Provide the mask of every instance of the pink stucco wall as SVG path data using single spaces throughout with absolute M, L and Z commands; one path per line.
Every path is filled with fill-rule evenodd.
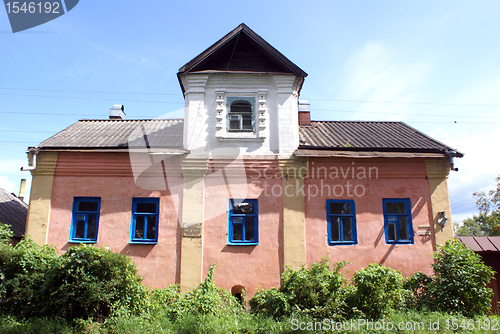
M 408 276 L 419 270 L 431 275 L 432 254 L 434 241 L 432 235 L 418 235 L 419 225 L 432 225 L 431 206 L 429 188 L 423 159 L 409 159 L 397 161 L 392 160 L 375 159 L 355 161 L 351 160 L 340 160 L 333 164 L 323 159 L 311 159 L 309 166 L 309 176 L 315 176 L 305 180 L 306 188 L 317 194 L 306 201 L 305 209 L 306 215 L 306 259 L 307 265 L 320 261 L 322 257 L 327 255 L 331 262 L 335 263 L 345 261 L 351 262 L 345 268 L 348 278 L 356 271 L 365 267 L 371 263 L 378 263 L 401 271 L 404 276 Z M 326 199 L 350 199 L 355 201 L 358 245 L 329 246 L 327 242 Z M 387 245 L 385 241 L 382 199 L 385 198 L 410 198 L 414 236 L 414 244 Z M 340 173 L 339 178 L 333 178 L 336 174 L 326 173 L 318 167 L 333 167 L 340 169 L 355 168 L 355 173 Z M 367 173 L 365 179 L 361 173 L 363 169 L 372 168 L 371 179 Z M 347 189 L 351 188 L 350 197 Z M 344 194 L 340 195 L 342 187 Z
M 305 180 L 305 218 L 306 264 L 310 265 L 327 255 L 331 262 L 349 261 L 347 276 L 371 263 L 378 263 L 400 270 L 406 277 L 419 270 L 431 274 L 433 235 L 417 235 L 420 225 L 432 225 L 429 188 L 423 159 L 362 159 L 352 160 L 311 158 L 308 165 L 308 174 Z M 101 196 L 101 211 L 97 244 L 131 256 L 144 280 L 146 286 L 163 287 L 180 282 L 180 268 L 181 234 L 177 214 L 181 204 L 182 188 L 181 175 L 170 177 L 167 190 L 145 190 L 135 184 L 128 154 L 101 153 L 97 154 L 60 152 L 53 184 L 51 209 L 47 243 L 55 245 L 61 253 L 73 245 L 69 240 L 73 200 L 75 196 Z M 249 298 L 259 289 L 277 287 L 284 264 L 283 229 L 283 197 L 268 191 L 274 186 L 278 188 L 284 183 L 280 177 L 277 160 L 245 162 L 247 179 L 227 186 L 224 178 L 210 174 L 205 178 L 204 208 L 190 208 L 204 210 L 202 274 L 206 275 L 210 265 L 216 264 L 215 281 L 217 285 L 230 291 L 233 286 L 243 286 Z M 228 246 L 228 205 L 231 198 L 259 199 L 259 244 L 255 246 Z M 351 199 L 355 201 L 358 245 L 330 246 L 327 242 L 326 199 Z M 159 239 L 157 245 L 143 245 L 129 244 L 132 197 L 160 197 Z M 385 241 L 382 198 L 411 198 L 414 238 L 414 245 L 387 245 Z M 146 183 L 153 185 L 157 182 L 158 171 L 146 173 Z M 324 189 L 346 189 L 349 182 L 351 195 L 346 192 L 339 197 L 332 192 L 328 193 Z M 359 177 L 360 168 L 372 168 L 372 176 Z M 340 173 L 336 179 L 331 172 L 336 167 Z M 354 174 L 346 172 L 349 167 L 356 168 Z M 264 178 L 263 169 L 267 171 L 268 178 Z M 232 177 L 230 172 L 225 178 Z
M 86 196 L 101 197 L 101 209 L 98 232 L 97 246 L 108 247 L 114 251 L 129 255 L 136 264 L 140 275 L 144 278 L 143 282 L 146 286 L 161 287 L 167 287 L 171 284 L 178 282 L 176 275 L 180 250 L 177 215 L 178 200 L 171 195 L 169 190 L 145 190 L 138 187 L 131 173 L 128 154 L 114 154 L 60 153 L 53 184 L 51 210 L 47 243 L 54 244 L 61 254 L 74 244 L 69 242 L 72 214 L 73 198 L 77 196 Z M 158 236 L 158 244 L 152 245 L 130 244 L 131 209 L 133 197 L 160 197 L 160 208 Z M 103 168 L 98 172 L 91 173 L 93 165 L 108 166 Z M 107 160 L 111 160 L 112 164 L 102 164 Z
M 210 265 L 216 264 L 214 280 L 217 285 L 230 291 L 232 287 L 238 286 L 244 287 L 248 299 L 261 288 L 267 289 L 279 285 L 281 270 L 283 266 L 283 251 L 282 222 L 283 202 L 281 197 L 275 196 L 265 196 L 262 180 L 247 170 L 247 184 L 237 184 L 229 188 L 223 183 L 224 179 L 216 176 L 208 176 L 205 180 L 205 216 L 203 242 L 203 273 L 206 274 Z M 259 244 L 255 246 L 240 246 L 228 245 L 228 207 L 230 198 L 258 199 L 258 211 Z M 282 185 L 282 179 L 266 180 L 268 185 Z M 213 213 L 217 208 L 223 208 L 222 212 Z M 277 162 L 271 169 L 276 173 Z

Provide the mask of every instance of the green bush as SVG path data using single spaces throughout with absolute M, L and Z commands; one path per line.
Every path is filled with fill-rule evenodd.
M 52 267 L 57 259 L 56 250 L 51 246 L 40 246 L 36 244 L 29 238 L 25 238 L 14 247 L 4 243 L 0 243 L 0 308 L 4 313 L 18 315 L 16 316 L 27 317 L 37 314 L 42 304 L 47 301 L 47 297 L 40 293 L 41 287 L 45 280 L 44 276 L 48 269 Z
M 387 267 L 384 267 L 377 264 L 370 264 L 368 267 L 356 272 L 353 277 L 353 281 L 356 291 L 353 297 L 354 306 L 363 312 L 367 316 L 371 318 L 379 318 L 384 316 L 391 310 L 405 308 L 408 302 L 411 298 L 411 292 L 403 288 L 403 277 L 400 272 Z
M 304 267 L 297 271 L 288 268 L 283 272 L 279 289 L 262 290 L 255 295 L 250 301 L 250 305 L 253 312 L 262 313 L 268 316 L 272 316 L 277 319 L 283 316 L 289 316 L 293 313 L 297 313 L 306 314 L 316 318 L 327 317 L 340 317 L 346 313 L 345 292 L 343 288 L 345 281 L 340 271 L 344 267 L 345 262 L 339 263 L 334 266 L 333 270 L 330 269 L 331 263 L 324 257 L 321 262 L 312 264 L 308 270 Z
M 13 233 L 9 225 L 5 224 L 4 224 L 0 222 L 0 243 L 7 244 L 9 244 L 10 241 L 13 236 Z
M 46 272 L 41 292 L 45 299 L 39 313 L 44 316 L 59 316 L 69 320 L 77 318 L 86 319 L 101 319 L 107 317 L 113 310 L 124 308 L 133 313 L 139 313 L 144 306 L 147 295 L 147 291 L 141 283 L 141 279 L 137 274 L 136 266 L 129 257 L 101 248 L 97 248 L 91 245 L 81 245 L 72 247 L 65 253 L 59 257 L 57 262 Z
M 223 289 L 217 287 L 213 281 L 215 266 L 210 266 L 207 276 L 203 282 L 195 289 L 186 293 L 181 293 L 178 285 L 172 285 L 167 289 L 156 289 L 151 292 L 149 300 L 149 315 L 153 318 L 160 316 L 168 318 L 172 321 L 176 321 L 180 318 L 188 314 L 193 315 L 204 315 L 209 314 L 217 316 L 222 316 L 222 314 L 235 314 L 244 310 L 239 303 L 230 293 Z
M 411 291 L 413 295 L 413 298 L 410 302 L 409 306 L 418 310 L 424 310 L 430 308 L 431 298 L 430 292 L 430 288 L 433 283 L 433 278 L 419 271 L 404 280 L 403 287 L 407 290 Z
M 433 266 L 435 276 L 434 281 L 430 286 L 431 301 L 433 308 L 442 312 L 452 312 L 470 316 L 485 314 L 489 312 L 491 299 L 493 295 L 492 289 L 485 287 L 493 277 L 494 272 L 491 268 L 483 263 L 479 255 L 455 239 L 456 240 L 448 240 L 445 245 L 439 246 L 434 256 L 436 262 Z

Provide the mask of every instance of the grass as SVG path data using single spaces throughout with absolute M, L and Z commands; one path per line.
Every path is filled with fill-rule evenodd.
M 500 331 L 500 318 L 496 316 L 486 316 L 470 319 L 457 315 L 452 315 L 434 312 L 397 312 L 389 315 L 383 320 L 375 320 L 368 324 L 366 319 L 357 319 L 346 321 L 343 329 L 332 330 L 332 325 L 329 320 L 317 321 L 305 318 L 296 318 L 293 323 L 288 319 L 280 321 L 250 314 L 244 311 L 236 315 L 227 315 L 223 316 L 186 314 L 173 322 L 164 317 L 153 318 L 133 316 L 121 316 L 108 318 L 103 324 L 90 321 L 78 320 L 72 324 L 60 319 L 53 319 L 33 318 L 25 320 L 19 320 L 11 316 L 0 316 L 0 332 L 8 334 L 26 333 L 97 334 L 141 334 L 148 333 L 207 334 L 244 333 L 248 334 L 269 333 L 351 333 L 357 334 L 374 333 L 431 333 L 435 334 L 446 333 L 491 333 Z M 496 330 L 483 328 L 479 329 L 477 325 L 486 326 L 488 322 L 492 324 L 497 324 Z M 452 330 L 452 319 L 456 319 L 456 331 Z M 297 328 L 301 322 L 303 330 Z M 376 326 L 385 326 L 384 329 Z M 350 327 L 352 323 L 357 325 Z

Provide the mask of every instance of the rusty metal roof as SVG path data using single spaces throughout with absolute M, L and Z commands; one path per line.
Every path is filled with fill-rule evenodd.
M 44 150 L 57 149 L 106 149 L 151 148 L 170 148 L 179 150 L 183 150 L 183 119 L 163 119 L 141 120 L 80 120 L 34 147 Z
M 299 149 L 316 149 L 358 151 L 364 150 L 386 152 L 417 152 L 440 153 L 444 154 L 454 149 L 426 135 L 412 127 L 402 122 L 378 121 L 311 121 L 311 125 L 300 125 L 299 130 L 300 142 Z M 457 152 L 457 156 L 463 156 L 463 154 Z
M 500 236 L 458 236 L 457 238 L 465 245 L 469 248 L 476 252 L 500 252 Z
M 26 220 L 28 209 L 28 205 L 12 194 L 0 188 L 0 221 L 1 223 L 10 225 L 15 237 L 23 237 L 25 230 Z

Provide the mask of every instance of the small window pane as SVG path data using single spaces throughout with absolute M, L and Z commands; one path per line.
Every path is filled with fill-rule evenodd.
M 96 201 L 79 201 L 78 203 L 78 207 L 77 211 L 92 212 L 96 212 L 98 209 L 98 202 Z
M 388 223 L 388 240 L 391 241 L 396 241 L 396 223 Z
M 253 130 L 252 121 L 252 119 L 250 118 L 243 118 L 243 124 L 242 129 L 245 130 Z
M 146 238 L 149 239 L 155 239 L 156 235 L 156 217 L 154 216 L 150 216 L 148 217 L 147 218 L 147 233 Z
M 240 123 L 239 119 L 235 120 L 233 120 L 231 119 L 229 123 L 229 129 L 232 130 L 240 130 Z
M 332 217 L 331 220 L 331 231 L 332 241 L 341 241 L 340 236 L 340 218 L 338 217 Z
M 342 219 L 343 241 L 352 241 L 352 229 L 351 218 L 349 217 L 343 217 Z
M 135 220 L 136 222 L 134 237 L 134 238 L 139 239 L 145 238 L 144 237 L 144 227 L 145 217 L 143 216 L 136 216 Z
M 87 235 L 86 237 L 90 239 L 95 239 L 96 237 L 96 236 L 97 216 L 89 214 L 88 217 Z
M 406 203 L 404 202 L 387 202 L 386 205 L 386 213 L 389 214 L 405 214 L 406 212 Z
M 84 238 L 85 228 L 85 220 L 77 220 L 76 225 L 75 238 Z M 81 217 L 81 215 L 78 216 Z
M 401 216 L 399 217 L 399 221 L 400 239 L 403 240 L 409 240 L 409 234 L 407 218 L 406 216 Z
M 236 101 L 232 103 L 230 108 L 230 112 L 234 112 L 238 113 L 243 112 L 252 112 L 252 106 L 248 101 L 244 101 L 240 100 L 241 101 Z
M 233 206 L 233 214 L 254 214 L 254 203 L 234 203 Z
M 252 217 L 245 217 L 245 239 L 246 241 L 250 241 L 254 240 L 254 218 Z
M 136 213 L 156 213 L 157 211 L 157 203 L 151 203 L 143 202 L 141 203 L 137 203 Z
M 330 203 L 330 214 L 351 214 L 351 203 L 347 202 L 334 202 Z
M 237 241 L 241 241 L 243 240 L 242 235 L 243 237 L 243 225 L 241 224 L 236 224 L 234 225 L 233 226 L 233 237 L 232 239 Z

